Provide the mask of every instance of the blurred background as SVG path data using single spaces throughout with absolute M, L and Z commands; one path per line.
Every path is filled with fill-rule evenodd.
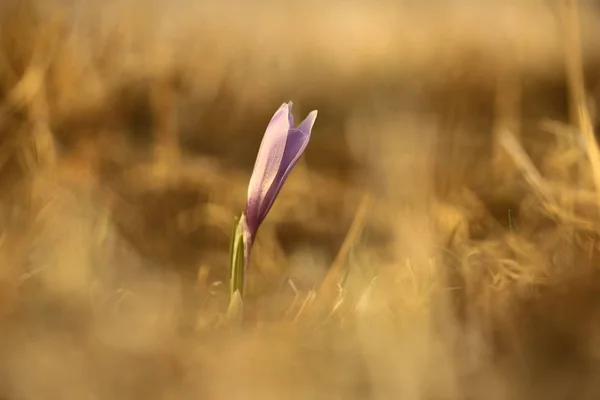
M 0 399 L 401 399 L 411 400 L 498 399 L 598 399 L 600 387 L 600 263 L 600 154 L 595 139 L 600 91 L 600 2 L 590 0 L 318 1 L 168 0 L 3 0 L 0 11 Z M 278 106 L 292 100 L 297 122 L 313 109 L 319 110 L 311 141 L 259 232 L 247 278 L 243 327 L 235 329 L 226 323 L 228 249 L 233 217 L 244 209 L 247 185 L 264 130 Z

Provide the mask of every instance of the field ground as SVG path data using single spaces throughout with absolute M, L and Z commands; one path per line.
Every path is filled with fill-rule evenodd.
M 600 153 L 594 136 L 600 104 L 600 4 L 590 0 L 453 2 L 341 1 L 274 2 L 151 0 L 79 2 L 72 0 L 10 0 L 0 4 L 0 399 L 423 399 L 598 399 L 600 390 L 600 258 Z M 297 121 L 313 109 L 320 110 L 311 141 L 260 231 L 249 270 L 241 330 L 224 324 L 229 236 L 234 216 L 243 210 L 248 180 L 266 123 L 282 102 L 292 100 Z

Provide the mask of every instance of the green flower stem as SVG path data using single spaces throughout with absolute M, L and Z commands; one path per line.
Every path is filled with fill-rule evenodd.
M 234 298 L 235 293 L 239 292 L 239 296 L 243 296 L 244 290 L 244 275 L 245 269 L 244 250 L 243 233 L 240 227 L 240 217 L 235 217 L 230 246 L 229 284 L 230 296 L 230 300 Z

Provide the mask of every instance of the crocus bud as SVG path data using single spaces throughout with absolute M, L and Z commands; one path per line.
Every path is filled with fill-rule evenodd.
M 273 116 L 267 128 L 263 138 L 249 183 L 245 213 L 244 241 L 247 258 L 259 227 L 273 205 L 286 179 L 304 151 L 310 139 L 311 131 L 317 116 L 317 111 L 312 111 L 295 129 L 292 113 L 292 102 L 282 104 L 282 105 Z

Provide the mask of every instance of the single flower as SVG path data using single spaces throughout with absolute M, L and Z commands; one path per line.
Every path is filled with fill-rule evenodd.
M 246 254 L 249 254 L 250 248 L 260 225 L 266 217 L 290 172 L 304 151 L 310 139 L 311 131 L 317 116 L 317 111 L 312 111 L 295 129 L 292 113 L 292 102 L 282 104 L 272 118 L 263 137 L 252 174 L 249 182 L 245 215 L 242 221 L 245 231 L 244 238 Z

